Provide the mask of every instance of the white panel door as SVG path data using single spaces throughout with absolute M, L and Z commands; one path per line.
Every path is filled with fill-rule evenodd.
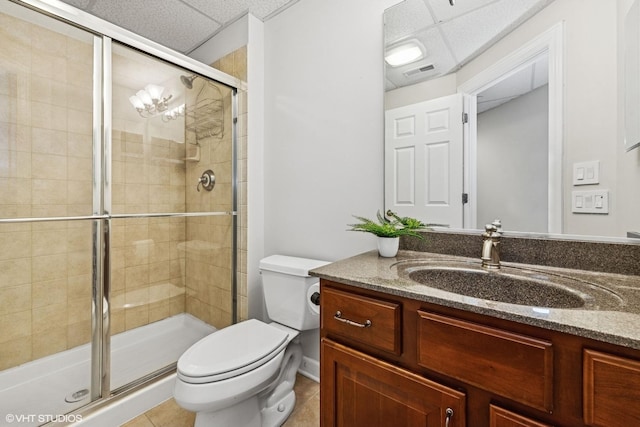
M 385 118 L 385 206 L 402 216 L 416 217 L 426 223 L 446 224 L 453 228 L 461 228 L 463 224 L 462 196 L 463 190 L 463 125 L 462 121 L 463 103 L 461 93 L 386 111 Z

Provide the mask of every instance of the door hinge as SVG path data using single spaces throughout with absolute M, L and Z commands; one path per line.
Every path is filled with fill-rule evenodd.
M 468 113 L 462 113 L 462 123 L 464 124 L 468 123 Z
M 462 203 L 464 204 L 468 203 L 468 193 L 462 193 Z

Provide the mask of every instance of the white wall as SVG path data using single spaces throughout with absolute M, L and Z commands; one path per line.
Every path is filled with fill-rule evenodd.
M 384 101 L 386 110 L 392 109 L 450 95 L 457 93 L 457 81 L 456 74 L 454 73 L 439 78 L 418 83 L 412 85 L 391 90 L 386 92 Z
M 333 261 L 376 248 L 372 236 L 346 231 L 348 224 L 353 222 L 352 214 L 373 217 L 383 206 L 383 10 L 396 2 L 391 0 L 303 0 L 265 23 L 265 126 L 264 181 L 265 255 L 282 254 Z M 319 360 L 319 345 L 318 332 L 306 332 L 302 338 L 305 355 Z
M 353 221 L 352 214 L 372 216 L 383 207 L 383 69 L 382 60 L 383 36 L 382 13 L 389 0 L 303 0 L 265 23 L 265 224 L 265 251 L 266 255 L 278 253 L 329 260 L 335 260 L 374 248 L 373 240 L 362 234 L 346 232 L 347 224 Z
M 264 300 L 258 266 L 260 260 L 265 256 L 264 249 L 265 230 L 264 213 L 264 170 L 265 112 L 265 53 L 264 24 L 252 15 L 249 15 L 247 55 L 247 78 L 249 82 L 248 99 L 248 115 L 247 130 L 248 140 L 239 142 L 246 145 L 247 155 L 247 186 L 246 190 L 248 210 L 247 215 L 247 282 L 248 314 L 250 318 L 264 318 Z
M 499 218 L 506 229 L 533 232 L 546 233 L 548 229 L 548 86 L 546 85 L 478 115 L 477 122 L 477 163 L 483 166 L 478 168 L 477 181 L 478 200 L 477 209 L 477 224 L 481 227 Z

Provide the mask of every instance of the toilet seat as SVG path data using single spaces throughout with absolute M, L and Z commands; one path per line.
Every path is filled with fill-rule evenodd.
M 220 381 L 246 373 L 266 363 L 284 350 L 289 341 L 289 334 L 283 330 L 269 325 L 255 319 L 251 319 L 230 326 L 215 332 L 197 342 L 182 355 L 178 361 L 177 368 L 177 375 L 183 381 L 194 384 L 200 384 Z

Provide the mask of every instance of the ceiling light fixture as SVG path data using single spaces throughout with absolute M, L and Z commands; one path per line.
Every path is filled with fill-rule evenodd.
M 412 63 L 425 57 L 425 50 L 422 44 L 417 39 L 412 39 L 388 49 L 385 54 L 385 60 L 391 67 L 396 67 Z
M 172 95 L 168 95 L 167 97 L 163 97 L 164 88 L 157 85 L 149 84 L 143 89 L 139 90 L 136 94 L 129 97 L 129 100 L 141 117 L 148 118 L 156 115 L 167 110 L 169 101 L 172 97 Z

